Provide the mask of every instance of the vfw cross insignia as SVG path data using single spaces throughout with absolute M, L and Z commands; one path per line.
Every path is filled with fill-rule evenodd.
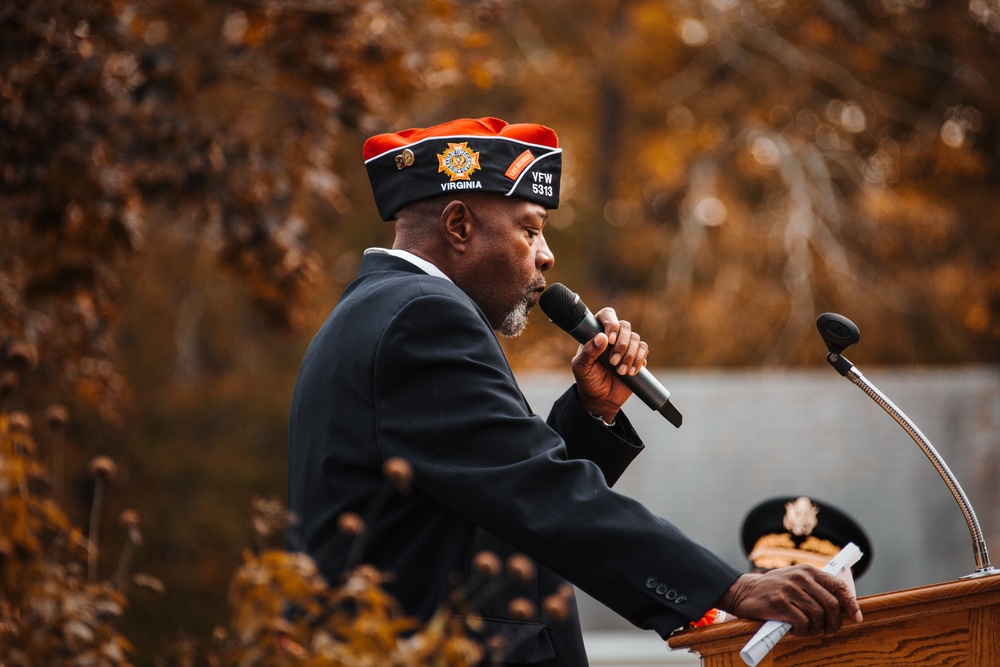
M 449 142 L 446 150 L 438 155 L 439 165 L 438 173 L 444 172 L 450 177 L 450 181 L 465 180 L 470 180 L 470 175 L 481 168 L 479 161 L 480 153 L 472 151 L 468 146 L 468 142 L 454 143 Z

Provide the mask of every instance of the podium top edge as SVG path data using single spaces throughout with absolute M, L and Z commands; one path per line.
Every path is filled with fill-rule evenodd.
M 1000 605 L 1000 571 L 995 575 L 937 583 L 913 588 L 870 595 L 858 599 L 864 619 L 860 624 L 846 622 L 839 632 L 849 632 L 853 629 L 909 618 L 993 604 Z M 761 620 L 737 619 L 709 626 L 679 630 L 668 638 L 667 643 L 671 649 L 687 649 L 700 652 L 698 647 L 711 644 L 738 643 L 740 647 L 762 624 Z

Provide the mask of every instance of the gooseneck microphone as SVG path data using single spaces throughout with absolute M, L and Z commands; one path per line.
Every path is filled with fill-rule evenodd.
M 588 342 L 597 334 L 603 332 L 604 328 L 583 302 L 578 295 L 561 283 L 554 283 L 543 292 L 539 299 L 539 306 L 552 322 L 567 332 L 582 344 Z M 670 402 L 670 392 L 663 387 L 646 368 L 642 367 L 636 375 L 616 375 L 624 384 L 649 407 L 664 416 L 670 423 L 679 428 L 682 423 L 682 415 Z M 604 351 L 601 358 L 604 363 L 614 369 L 608 360 L 611 349 Z
M 972 539 L 976 568 L 975 572 L 962 578 L 973 578 L 1000 573 L 991 565 L 987 547 L 980 524 L 968 499 L 952 472 L 930 442 L 911 420 L 855 368 L 853 364 L 842 354 L 843 350 L 861 340 L 858 328 L 850 319 L 835 313 L 823 313 L 817 320 L 817 327 L 828 349 L 827 360 L 838 372 L 860 388 L 892 417 L 916 442 L 945 482 L 959 506 L 967 522 Z

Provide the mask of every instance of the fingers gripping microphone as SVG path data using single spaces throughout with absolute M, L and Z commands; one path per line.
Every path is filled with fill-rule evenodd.
M 539 305 L 551 321 L 567 332 L 582 344 L 588 342 L 596 335 L 604 331 L 603 327 L 577 295 L 561 283 L 554 283 L 545 290 L 539 299 Z M 616 375 L 624 384 L 649 407 L 663 415 L 670 423 L 679 428 L 682 423 L 682 414 L 669 402 L 670 392 L 661 385 L 644 366 L 636 375 Z M 604 363 L 613 368 L 608 360 L 610 351 L 606 349 L 601 358 Z

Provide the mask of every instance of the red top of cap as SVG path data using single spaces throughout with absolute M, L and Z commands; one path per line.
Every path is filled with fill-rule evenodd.
M 458 119 L 428 128 L 413 128 L 394 133 L 379 134 L 368 139 L 364 145 L 363 152 L 364 159 L 368 160 L 389 151 L 407 146 L 428 138 L 470 135 L 503 138 L 556 148 L 558 147 L 558 139 L 553 129 L 537 124 L 510 124 L 500 119 L 487 117 L 476 119 Z

